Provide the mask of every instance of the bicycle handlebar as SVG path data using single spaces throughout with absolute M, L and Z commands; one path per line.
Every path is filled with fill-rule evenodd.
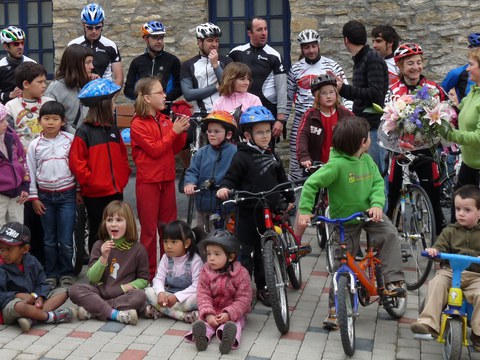
M 268 195 L 277 193 L 290 192 L 295 192 L 299 190 L 304 186 L 300 185 L 302 186 L 290 187 L 296 182 L 294 181 L 288 182 L 278 184 L 271 189 L 270 190 L 258 192 L 256 193 L 245 190 L 229 190 L 229 197 L 234 197 L 234 199 L 230 199 L 223 202 L 224 205 L 230 203 L 238 203 L 247 200 L 262 198 Z M 239 197 L 242 195 L 246 195 L 247 196 Z M 290 188 L 282 188 L 288 186 Z
M 372 220 L 373 219 L 368 216 L 368 213 L 364 212 L 357 212 L 345 218 L 328 218 L 320 215 L 316 217 L 316 219 L 310 222 L 310 226 L 315 226 L 319 223 L 324 222 L 335 224 L 342 224 L 349 221 L 354 220 L 364 221 L 367 222 Z
M 444 253 L 440 253 L 439 252 L 437 256 L 430 256 L 427 251 L 422 251 L 421 254 L 422 256 L 434 259 L 450 260 L 455 261 L 461 261 L 480 264 L 480 257 L 476 257 L 467 255 L 456 254 Z

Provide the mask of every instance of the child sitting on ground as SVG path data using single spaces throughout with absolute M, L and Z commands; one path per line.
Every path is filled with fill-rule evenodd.
M 347 217 L 356 212 L 367 211 L 373 221 L 361 223 L 350 222 L 345 225 L 345 236 L 353 239 L 349 253 L 356 254 L 359 248 L 360 235 L 362 228 L 375 239 L 375 245 L 382 263 L 384 279 L 387 289 L 397 296 L 406 296 L 406 290 L 403 289 L 404 275 L 401 269 L 401 254 L 397 231 L 389 219 L 382 212 L 385 202 L 384 183 L 377 166 L 367 152 L 370 145 L 369 124 L 364 118 L 353 117 L 346 121 L 339 122 L 335 128 L 332 141 L 333 146 L 327 163 L 308 178 L 303 187 L 299 207 L 298 227 L 306 227 L 312 217 L 312 211 L 316 195 L 321 188 L 327 188 L 331 218 L 342 218 Z M 338 329 L 332 283 L 329 296 L 329 313 L 323 327 L 332 330 Z
M 17 321 L 23 331 L 29 331 L 32 325 L 37 321 L 42 321 L 48 323 L 59 323 L 72 321 L 76 313 L 68 307 L 58 309 L 68 298 L 67 290 L 63 288 L 58 288 L 50 291 L 48 285 L 45 281 L 45 274 L 41 265 L 36 258 L 29 253 L 30 232 L 27 227 L 17 222 L 12 222 L 4 225 L 0 230 L 0 250 L 4 263 L 0 267 L 0 306 L 2 310 L 0 318 L 2 324 L 11 324 Z
M 430 256 L 436 256 L 439 252 L 473 256 L 476 257 L 480 256 L 480 189 L 474 185 L 467 185 L 456 190 L 454 198 L 456 223 L 448 225 L 441 233 L 432 247 L 426 249 Z M 412 332 L 416 334 L 430 334 L 434 337 L 438 337 L 442 312 L 447 303 L 449 290 L 452 282 L 452 270 L 447 262 L 441 264 L 442 268 L 437 271 L 436 275 L 428 284 L 428 292 L 424 309 L 420 314 L 417 321 L 410 326 Z M 463 271 L 461 285 L 465 298 L 475 306 L 471 319 L 471 326 L 472 330 L 470 335 L 475 351 L 480 351 L 480 275 L 480 265 L 472 264 L 467 270 Z
M 251 311 L 252 292 L 250 284 L 250 277 L 247 271 L 237 260 L 240 250 L 240 245 L 237 239 L 226 230 L 217 230 L 208 235 L 206 239 L 199 243 L 199 248 L 201 252 L 206 254 L 207 261 L 201 272 L 197 288 L 199 315 L 200 319 L 193 324 L 192 331 L 185 336 L 186 340 L 195 342 L 198 351 L 205 351 L 214 333 L 221 342 L 219 348 L 221 354 L 228 354 L 232 348 L 237 349 L 240 343 L 242 329 L 244 328 L 247 314 Z

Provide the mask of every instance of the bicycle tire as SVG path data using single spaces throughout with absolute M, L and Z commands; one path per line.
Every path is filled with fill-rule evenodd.
M 316 233 L 317 243 L 322 251 L 325 247 L 327 242 L 328 236 L 328 230 L 327 232 L 328 227 L 326 223 L 324 222 L 320 222 L 316 227 Z M 325 202 L 321 199 L 320 199 L 316 207 L 316 216 L 323 216 L 327 217 L 328 207 L 325 207 Z M 321 190 L 320 193 L 320 197 L 324 196 L 323 195 Z
M 461 359 L 462 350 L 463 342 L 463 327 L 462 323 L 460 319 L 455 317 L 447 319 L 445 329 L 444 338 L 445 342 L 442 347 L 443 358 L 449 360 L 457 360 Z
M 85 247 L 88 242 L 88 219 L 86 211 L 84 204 L 78 204 L 76 208 L 76 219 L 74 227 L 73 242 L 74 242 L 72 259 L 73 269 L 74 275 L 79 275 L 83 267 L 83 263 L 84 259 L 87 255 Z
M 191 227 L 194 217 L 195 200 L 194 196 L 189 196 L 188 198 L 187 217 L 187 224 Z
M 452 171 L 447 174 L 442 176 L 440 180 L 440 201 L 441 207 L 449 210 L 452 208 L 454 197 L 454 191 L 457 178 L 456 171 Z
M 326 265 L 328 273 L 333 274 L 335 271 L 336 266 L 335 265 L 336 261 L 335 258 L 338 247 L 339 249 L 339 244 L 338 239 L 336 239 L 334 235 L 334 231 L 332 231 L 329 236 L 326 243 L 326 254 L 327 260 Z
M 355 352 L 355 316 L 353 306 L 353 295 L 350 290 L 349 278 L 346 276 L 341 276 L 338 281 L 337 302 L 338 303 L 337 314 L 342 346 L 346 355 L 351 357 Z
M 275 243 L 276 240 L 267 238 L 265 244 L 263 251 L 266 285 L 270 295 L 271 307 L 275 322 L 278 330 L 283 334 L 287 333 L 289 329 L 290 320 L 289 316 L 288 301 L 286 290 L 286 284 L 284 280 L 284 276 L 285 272 L 282 268 L 282 263 L 284 267 L 284 262 L 279 259 L 283 256 L 281 249 L 277 249 Z
M 406 311 L 407 303 L 407 297 L 399 298 L 401 297 L 395 297 L 393 300 L 393 306 L 384 307 L 385 311 L 394 319 L 399 319 L 403 317 Z
M 300 261 L 301 261 L 297 254 L 296 258 L 290 262 L 290 264 L 286 267 L 287 273 L 290 283 L 293 288 L 297 290 L 301 288 L 302 282 L 302 273 Z M 288 254 L 290 248 L 296 246 L 296 242 L 290 232 L 288 232 L 284 227 L 282 236 L 286 247 L 285 250 L 286 254 Z
M 432 246 L 435 239 L 435 222 L 433 208 L 427 194 L 423 188 L 415 184 L 409 184 L 407 190 L 407 195 L 405 199 L 405 211 L 403 217 L 401 213 L 401 208 L 402 196 L 398 201 L 393 213 L 392 219 L 393 223 L 397 228 L 402 227 L 399 231 L 400 244 L 402 255 L 402 271 L 404 272 L 406 285 L 408 290 L 415 290 L 424 284 L 430 274 L 433 263 L 431 259 L 421 256 L 421 252 L 426 248 Z

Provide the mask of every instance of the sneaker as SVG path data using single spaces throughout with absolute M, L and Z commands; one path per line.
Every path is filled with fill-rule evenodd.
M 263 305 L 269 307 L 271 307 L 270 294 L 268 290 L 266 289 L 260 289 L 262 290 L 257 290 L 257 299 L 262 302 Z
M 49 288 L 49 292 L 55 289 L 57 286 L 58 285 L 57 280 L 56 278 L 46 278 L 45 282 L 48 284 Z
M 137 313 L 135 309 L 131 309 L 129 310 L 119 311 L 118 314 L 117 321 L 121 323 L 134 325 L 138 322 L 138 317 Z
M 417 321 L 418 322 L 415 322 L 410 325 L 410 329 L 414 334 L 423 335 L 430 335 L 434 337 L 438 337 L 438 332 L 428 325 L 421 323 Z
M 162 314 L 160 311 L 150 304 L 148 304 L 145 309 L 143 314 L 145 318 L 155 320 L 163 316 L 163 312 Z
M 192 329 L 193 339 L 195 342 L 198 351 L 205 351 L 208 345 L 208 339 L 206 335 L 206 326 L 204 322 L 200 320 L 198 320 L 193 324 Z
M 77 310 L 77 316 L 79 320 L 88 320 L 92 318 L 93 317 L 91 313 L 90 313 L 83 307 L 79 306 Z
M 74 277 L 70 276 L 62 276 L 60 279 L 60 286 L 66 289 L 69 289 L 71 285 L 73 285 L 75 281 Z
M 228 321 L 225 325 L 222 332 L 222 337 L 221 342 L 219 346 L 220 353 L 223 354 L 227 354 L 229 353 L 231 349 L 233 344 L 235 343 L 235 339 L 237 331 L 237 326 L 234 322 L 230 321 Z
M 472 341 L 472 345 L 473 347 L 476 352 L 480 352 L 480 336 L 476 335 L 473 331 L 471 331 L 470 340 Z
M 54 317 L 53 323 L 57 324 L 67 322 L 71 322 L 75 316 L 77 314 L 76 313 L 73 309 L 68 307 L 63 307 L 65 308 L 57 309 L 53 311 Z
M 194 310 L 196 311 L 186 312 L 184 315 L 184 322 L 188 324 L 192 324 L 198 320 L 199 315 L 198 311 Z
M 18 317 L 17 321 L 22 330 L 22 331 L 27 332 L 30 330 L 34 323 L 35 322 L 31 319 L 23 317 L 19 318 Z
M 323 323 L 323 327 L 326 329 L 331 330 L 338 330 L 338 322 L 336 314 L 336 310 L 335 307 L 331 307 L 325 320 Z
M 403 298 L 407 296 L 407 290 L 406 290 L 404 281 L 399 281 L 395 282 L 388 283 L 385 290 L 385 295 L 389 296 L 393 296 L 401 298 Z

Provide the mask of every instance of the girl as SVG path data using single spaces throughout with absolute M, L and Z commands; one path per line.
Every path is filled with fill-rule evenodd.
M 67 288 L 73 284 L 73 237 L 76 209 L 76 199 L 77 191 L 75 178 L 68 165 L 69 153 L 74 136 L 68 132 L 62 131 L 66 123 L 64 108 L 61 103 L 54 101 L 49 101 L 41 107 L 39 115 L 39 124 L 43 130 L 41 134 L 30 143 L 27 155 L 27 161 L 31 179 L 29 197 L 34 211 L 40 218 L 42 224 L 44 236 L 43 242 L 45 255 L 48 260 L 45 264 L 46 280 L 52 288 L 56 288 L 58 279 L 60 279 L 60 286 Z
M 198 318 L 196 293 L 198 279 L 203 263 L 197 252 L 196 242 L 200 240 L 201 234 L 200 228 L 190 229 L 186 222 L 180 220 L 176 220 L 165 226 L 163 233 L 165 254 L 161 258 L 155 278 L 153 279 L 152 286 L 145 290 L 148 303 L 145 315 L 148 318 L 155 318 L 164 314 L 175 319 L 182 320 L 188 323 L 192 323 Z
M 89 219 L 89 251 L 98 238 L 98 231 L 103 211 L 107 204 L 114 200 L 123 200 L 123 191 L 128 182 L 131 171 L 128 161 L 127 152 L 118 128 L 114 124 L 112 97 L 122 88 L 110 80 L 101 78 L 91 81 L 82 89 L 79 95 L 81 103 L 90 108 L 83 123 L 77 130 L 71 148 L 69 157 L 70 167 L 80 185 L 82 194 Z
M 161 113 L 165 108 L 166 95 L 159 79 L 154 77 L 147 77 L 139 80 L 136 86 L 135 115 L 131 124 L 131 133 L 132 157 L 137 167 L 136 186 L 137 209 L 141 228 L 141 234 L 140 241 L 147 249 L 149 255 L 150 279 L 155 276 L 157 261 L 157 230 L 160 236 L 160 253 L 164 253 L 162 230 L 165 225 L 177 218 L 177 214 L 175 190 L 175 156 L 184 147 L 186 139 L 186 131 L 189 126 L 189 116 L 182 115 L 176 119 L 174 124 L 168 116 Z
M 204 351 L 215 332 L 217 337 L 221 341 L 219 349 L 222 354 L 228 354 L 231 348 L 236 349 L 240 345 L 241 332 L 245 325 L 245 318 L 251 309 L 252 293 L 249 273 L 237 260 L 240 249 L 240 245 L 237 239 L 226 230 L 217 230 L 208 235 L 206 239 L 199 243 L 200 252 L 206 253 L 207 261 L 200 274 L 197 291 L 199 314 L 200 319 L 193 324 L 192 330 L 185 337 L 188 341 L 195 342 L 198 351 Z
M 232 113 L 240 106 L 242 111 L 243 111 L 252 106 L 262 106 L 261 99 L 257 96 L 247 92 L 251 84 L 251 69 L 246 65 L 239 62 L 234 62 L 227 65 L 223 71 L 221 84 L 219 88 L 219 92 L 221 95 L 213 104 L 213 110 L 223 110 Z
M 93 52 L 91 48 L 75 44 L 67 47 L 64 52 L 61 59 L 60 64 L 55 76 L 55 80 L 48 86 L 45 95 L 63 104 L 65 108 L 65 116 L 67 124 L 67 130 L 73 134 L 77 128 L 81 125 L 87 113 L 87 108 L 81 105 L 78 96 L 80 90 L 90 81 L 99 77 L 98 75 L 91 73 L 94 68 L 93 61 Z
M 95 243 L 91 253 L 87 278 L 91 284 L 82 284 L 76 283 L 71 287 L 69 292 L 71 300 L 79 306 L 77 314 L 80 320 L 86 320 L 94 317 L 104 321 L 108 319 L 127 324 L 136 324 L 138 319 L 138 312 L 143 313 L 145 309 L 146 299 L 144 289 L 148 284 L 149 280 L 147 253 L 143 245 L 139 244 L 134 216 L 130 206 L 126 203 L 121 201 L 113 201 L 106 206 L 103 215 L 103 219 L 99 233 L 100 239 Z

